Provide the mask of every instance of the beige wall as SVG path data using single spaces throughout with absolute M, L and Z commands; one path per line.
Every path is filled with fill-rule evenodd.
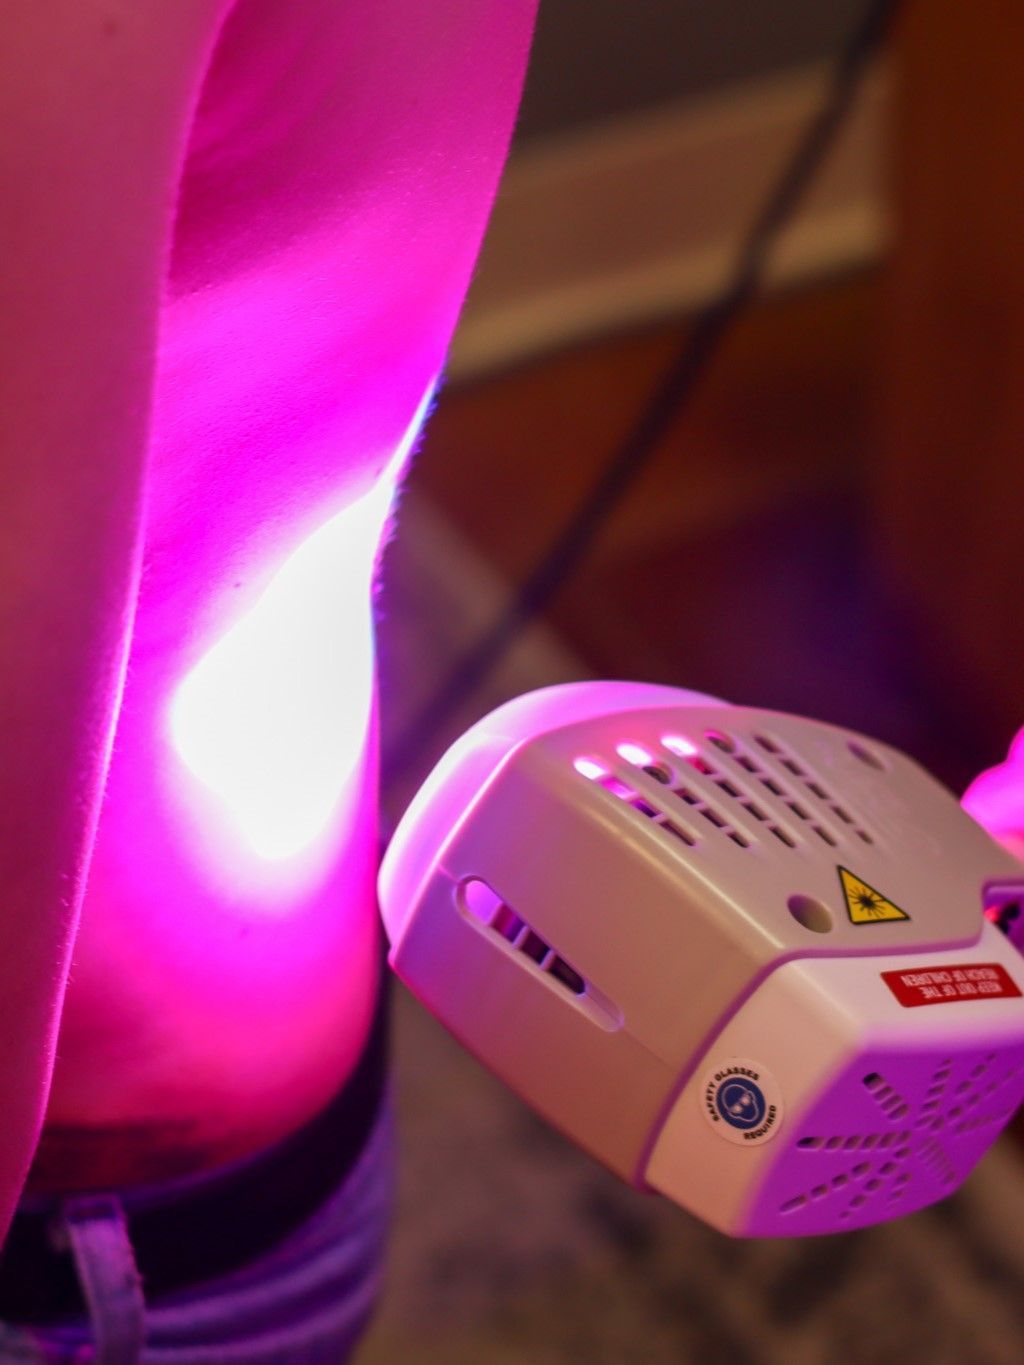
M 520 140 L 529 141 L 555 132 L 692 97 L 790 68 L 816 64 L 839 46 L 867 0 L 671 0 L 540 0 L 540 19 L 520 127 Z

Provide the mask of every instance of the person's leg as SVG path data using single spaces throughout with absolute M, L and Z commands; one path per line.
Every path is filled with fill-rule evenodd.
M 297 1365 L 298 1361 L 342 1365 L 364 1333 L 379 1292 L 393 1185 L 393 1116 L 383 1077 L 385 1013 L 379 1010 L 373 1050 L 379 1054 L 369 1068 L 362 1065 L 358 1094 L 351 1081 L 329 1109 L 277 1147 L 213 1173 L 102 1196 L 69 1196 L 34 1201 L 16 1217 L 11 1237 L 18 1241 L 20 1284 L 2 1283 L 2 1298 L 35 1304 L 37 1320 L 27 1328 L 0 1324 L 0 1355 L 4 1359 L 55 1362 L 79 1361 L 87 1354 L 101 1365 L 127 1365 L 134 1361 L 180 1365 Z M 365 1133 L 352 1145 L 353 1110 L 367 1119 Z
M 29 1188 L 37 1194 L 115 1193 L 242 1160 L 313 1124 L 360 1067 L 378 985 L 376 749 L 370 585 L 389 504 L 451 336 L 509 140 L 531 26 L 533 0 L 383 0 L 371 6 L 328 0 L 198 0 L 185 6 L 142 5 L 126 28 L 90 4 L 54 7 L 55 44 L 87 78 L 80 109 L 66 87 L 54 104 L 50 66 L 34 101 L 55 124 L 29 128 L 32 166 L 73 156 L 84 126 L 108 118 L 72 252 L 65 206 L 56 201 L 37 253 L 52 275 L 50 408 L 28 399 L 43 389 L 44 369 L 19 394 L 25 450 L 37 455 L 42 434 L 64 439 L 66 487 L 41 463 L 30 494 L 55 520 L 32 523 L 45 549 L 7 576 L 20 587 L 36 573 L 20 615 L 48 627 L 41 662 L 30 656 L 17 677 L 32 719 L 24 745 L 26 774 L 60 770 L 64 732 L 90 725 L 88 774 L 73 754 L 73 781 L 52 782 L 24 816 L 38 833 L 58 826 L 82 870 L 131 606 L 140 477 L 145 466 L 145 545 L 128 677 L 61 1028 L 56 1071 Z M 67 873 L 48 855 L 48 882 L 9 939 L 12 983 L 42 983 L 31 1103 L 41 1106 L 74 922 Z M 101 172 L 126 143 L 132 176 L 105 189 Z M 95 559 L 114 539 L 117 565 L 96 602 Z M 9 1184 L 12 1200 L 34 1132 L 23 1122 Z M 166 91 L 154 150 L 138 148 Z M 211 64 L 165 80 L 186 52 Z M 105 462 L 120 459 L 132 476 L 104 485 Z M 42 950 L 21 954 L 21 939 L 42 926 Z M 86 636 L 88 706 L 79 703 Z M 13 1039 L 25 1020 L 7 997 Z M 73 310 L 60 334 L 58 299 Z M 123 311 L 138 328 L 115 329 Z M 91 302 L 100 336 L 87 330 Z
M 371 1015 L 378 971 L 376 741 L 373 693 L 372 576 L 392 495 L 445 355 L 510 137 L 531 25 L 533 0 L 346 3 L 239 0 L 229 16 L 200 96 L 181 179 L 156 381 L 144 565 L 128 679 L 84 908 L 36 1182 L 47 1187 L 122 1184 L 228 1162 L 280 1138 L 324 1106 L 357 1062 Z

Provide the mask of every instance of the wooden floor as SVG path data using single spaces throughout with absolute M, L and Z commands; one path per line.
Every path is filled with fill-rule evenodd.
M 880 586 L 873 559 L 870 494 L 882 279 L 869 274 L 764 302 L 740 323 L 697 396 L 579 571 L 560 594 L 550 617 L 567 644 L 599 675 L 665 682 L 702 689 L 738 702 L 796 710 L 864 730 L 907 749 L 957 789 L 1000 755 L 1008 736 L 994 733 L 930 673 L 907 621 Z M 517 583 L 538 557 L 638 414 L 658 375 L 685 337 L 685 322 L 578 348 L 443 395 L 412 479 L 502 575 Z

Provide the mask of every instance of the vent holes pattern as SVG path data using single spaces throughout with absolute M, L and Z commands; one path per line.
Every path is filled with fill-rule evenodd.
M 586 760 L 586 766 L 593 765 L 594 775 L 584 774 L 657 826 L 667 837 L 694 848 L 698 842 L 697 834 L 665 807 L 663 795 L 644 794 L 594 760 Z M 640 768 L 698 816 L 738 847 L 748 850 L 752 841 L 729 820 L 717 805 L 707 800 L 701 792 L 685 784 L 673 786 L 676 778 L 668 764 L 659 760 L 656 764 L 645 763 Z M 706 776 L 711 776 L 730 799 L 738 799 L 743 793 L 726 779 L 718 777 L 714 768 L 696 754 L 689 763 Z
M 995 1133 L 1016 1112 L 1024 1073 L 1024 1056 L 988 1054 L 938 1058 L 919 1079 L 904 1071 L 904 1085 L 899 1088 L 877 1070 L 863 1075 L 859 1083 L 886 1121 L 884 1130 L 858 1133 L 823 1132 L 801 1135 L 793 1145 L 800 1160 L 808 1160 L 806 1185 L 794 1193 L 791 1187 L 776 1206 L 778 1214 L 789 1216 L 816 1208 L 826 1196 L 842 1205 L 829 1204 L 828 1217 L 860 1224 L 885 1215 L 885 1209 L 910 1196 L 921 1204 L 954 1188 Z
M 792 776 L 799 780 L 803 788 L 823 806 L 830 816 L 834 816 L 863 842 L 869 845 L 875 843 L 872 835 L 860 825 L 843 805 L 835 800 L 818 778 L 808 772 L 792 753 L 788 752 L 775 738 L 759 732 L 753 736 L 755 745 Z M 747 755 L 748 761 L 742 765 L 754 775 L 770 790 L 778 794 L 778 784 Z M 819 820 L 811 826 L 820 839 L 834 847 L 838 844 L 839 831 L 829 830 L 827 821 Z M 796 808 L 800 803 L 786 802 L 803 819 L 811 821 L 813 817 Z
M 680 822 L 670 818 L 668 814 L 613 774 L 606 773 L 595 780 L 598 784 L 651 821 L 664 833 L 672 839 L 693 848 L 698 842 L 695 834 Z M 666 778 L 658 777 L 657 781 L 664 785 L 666 781 L 671 781 L 671 773 L 666 773 Z M 699 798 L 694 795 L 692 804 L 698 804 Z
M 965 1135 L 994 1124 L 1003 1124 L 1015 1113 L 1017 1106 L 1016 1094 L 999 1094 L 1016 1081 L 1024 1068 L 1019 1062 L 1011 1066 L 995 1080 L 985 1080 L 993 1059 L 991 1057 L 970 1072 L 968 1080 L 957 1085 L 954 1095 L 963 1102 L 951 1106 L 944 1122 L 941 1118 L 931 1124 L 935 1130 L 947 1125 L 956 1136 Z M 963 1089 L 973 1083 L 979 1088 L 972 1091 Z
M 924 1162 L 929 1166 L 934 1176 L 944 1184 L 951 1185 L 956 1182 L 956 1173 L 943 1149 L 934 1137 L 929 1137 L 920 1146 L 919 1153 Z
M 842 1151 L 871 1150 L 877 1148 L 884 1151 L 902 1146 L 911 1139 L 909 1130 L 897 1132 L 823 1136 L 808 1136 L 800 1139 L 796 1144 L 798 1148 L 806 1150 Z M 861 1174 L 865 1173 L 867 1166 L 855 1168 Z
M 848 1170 L 838 1172 L 825 1183 L 816 1184 L 806 1192 L 790 1197 L 779 1206 L 779 1212 L 783 1214 L 793 1213 L 805 1208 L 813 1202 L 820 1202 L 832 1195 L 841 1194 L 848 1202 L 847 1208 L 840 1213 L 840 1217 L 849 1217 L 849 1210 L 859 1209 L 867 1203 L 868 1196 L 880 1190 L 884 1183 L 881 1176 L 869 1176 L 872 1169 L 870 1163 L 860 1162 Z
M 835 849 L 853 836 L 870 845 L 874 838 L 797 757 L 773 737 L 759 732 L 742 742 L 735 736 L 712 730 L 703 733 L 704 747 L 671 735 L 665 743 L 627 739 L 616 745 L 616 753 L 626 766 L 593 758 L 576 760 L 576 769 L 662 829 L 668 838 L 695 847 L 700 840 L 696 830 L 672 811 L 680 802 L 701 819 L 695 825 L 711 826 L 740 849 L 749 849 L 757 838 L 747 822 L 728 818 L 730 803 L 761 826 L 768 841 L 796 850 L 800 844 L 794 827 L 806 832 L 807 838 Z M 756 797 L 755 782 L 769 799 L 762 805 Z M 771 811 L 774 803 L 783 820 Z
M 903 1096 L 891 1086 L 876 1072 L 863 1078 L 863 1084 L 886 1117 L 895 1121 L 905 1116 L 908 1112 L 909 1107 Z

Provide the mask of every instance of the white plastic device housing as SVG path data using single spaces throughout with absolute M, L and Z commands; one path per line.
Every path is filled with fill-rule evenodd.
M 995 965 L 1014 983 L 1024 982 L 1022 957 L 982 915 L 984 888 L 1024 885 L 1024 869 L 961 810 L 954 797 L 907 757 L 876 741 L 816 721 L 727 704 L 702 694 L 631 683 L 585 683 L 547 689 L 510 702 L 474 726 L 443 758 L 408 808 L 383 861 L 379 895 L 395 971 L 464 1045 L 563 1132 L 636 1186 L 660 1190 L 717 1228 L 736 1235 L 800 1235 L 861 1226 L 916 1209 L 954 1190 L 1012 1115 L 1024 1091 L 1024 999 L 960 998 L 909 1009 L 886 984 L 883 971 Z M 779 1105 L 770 1130 L 747 1144 L 708 1120 L 709 1077 L 748 1061 Z M 846 868 L 908 917 L 853 923 L 838 869 Z

